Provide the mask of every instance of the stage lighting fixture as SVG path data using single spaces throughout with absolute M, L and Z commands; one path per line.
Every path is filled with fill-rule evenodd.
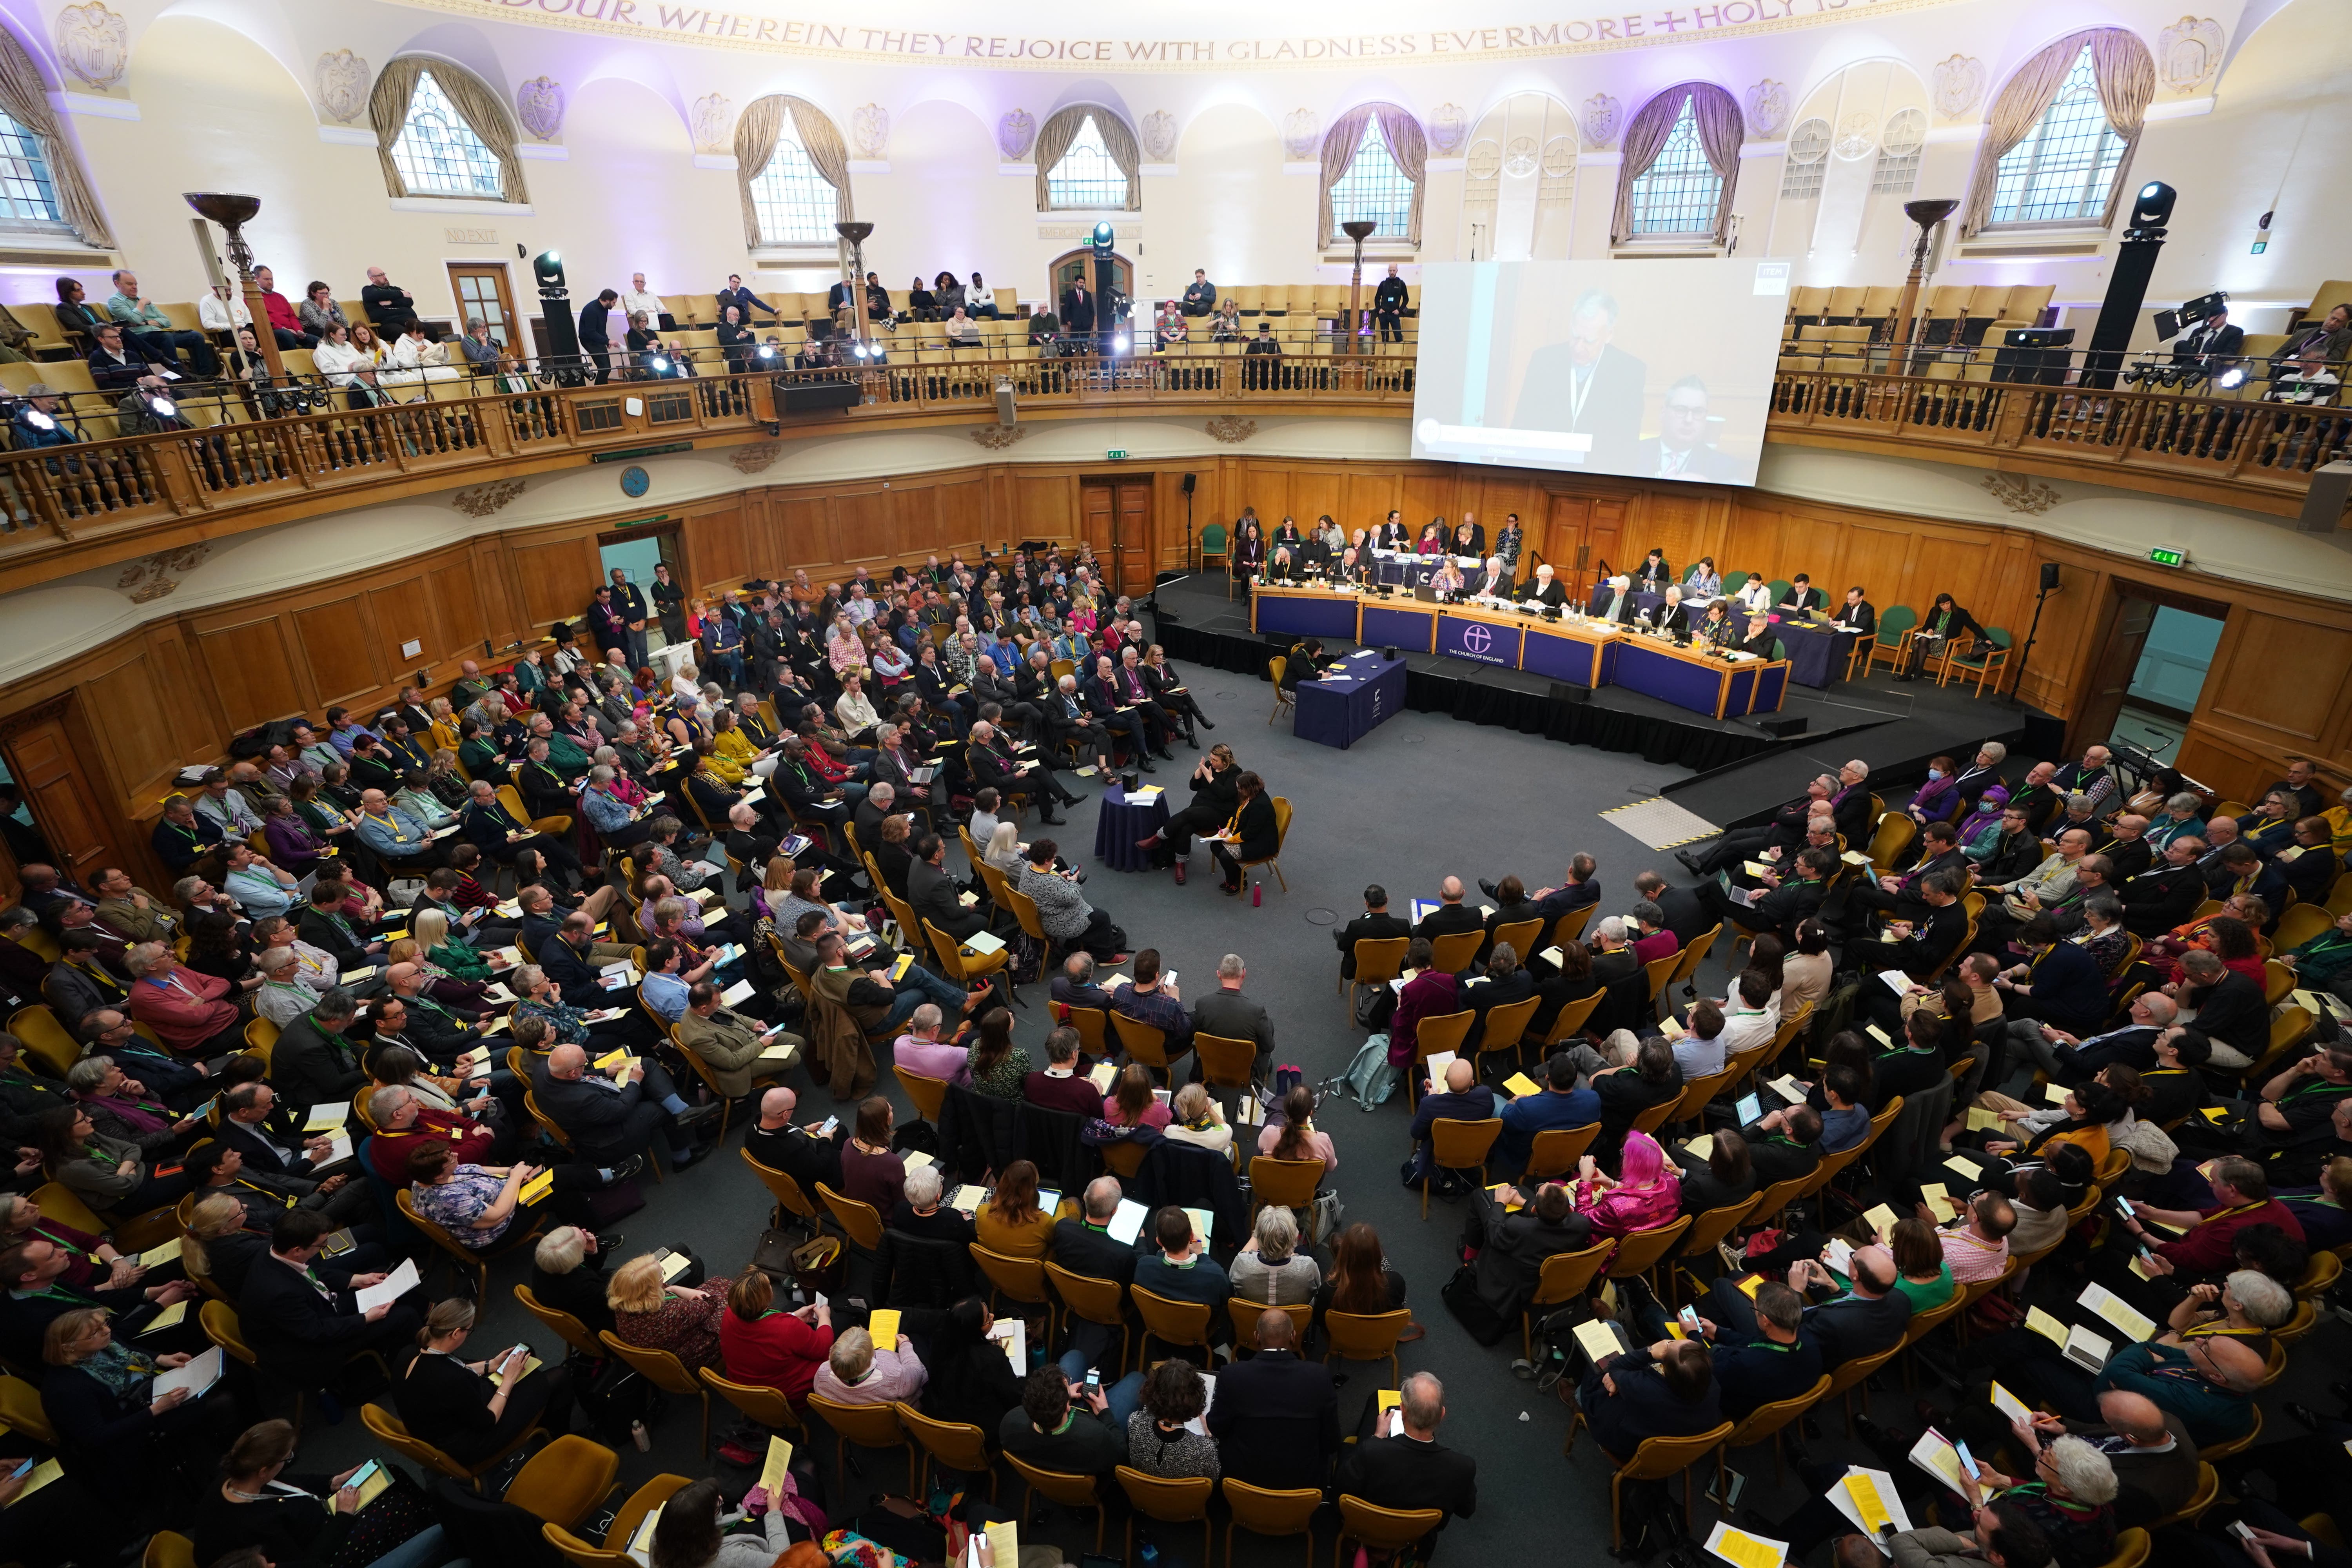
M 2128 226 L 2135 229 L 2160 228 L 2168 223 L 2172 213 L 2178 194 L 2173 187 L 2160 181 L 2150 181 L 2144 184 L 2137 194 Z
M 565 273 L 558 251 L 551 249 L 541 253 L 533 259 L 532 268 L 535 279 L 542 286 L 562 287 L 566 281 Z
M 2233 365 L 2220 375 L 2215 382 L 2216 386 L 2222 391 L 2233 391 L 2243 384 L 2248 377 L 2244 367 Z
M 176 407 L 172 399 L 159 395 L 152 395 L 149 400 L 151 408 L 160 416 L 168 418 L 176 416 Z
M 48 416 L 35 408 L 26 407 L 18 416 L 35 429 L 45 432 L 56 428 L 55 421 Z
M 650 360 L 650 368 L 657 374 L 667 374 L 670 367 L 667 359 L 662 356 L 656 355 Z

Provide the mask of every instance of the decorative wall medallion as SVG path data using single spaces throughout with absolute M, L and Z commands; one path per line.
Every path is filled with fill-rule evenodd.
M 1470 128 L 1466 113 L 1460 106 L 1447 102 L 1440 105 L 1432 114 L 1425 127 L 1425 134 L 1429 152 L 1439 156 L 1454 156 L 1462 146 Z
M 457 492 L 452 499 L 452 507 L 469 516 L 477 518 L 487 517 L 501 510 L 520 496 L 525 489 L 525 480 L 517 479 L 491 482 Z
M 1465 157 L 1465 171 L 1473 182 L 1492 182 L 1499 176 L 1503 163 L 1503 149 L 1493 138 L 1481 138 L 1471 145 Z
M 118 578 L 117 589 L 126 592 L 134 604 L 145 604 L 172 594 L 180 584 L 180 579 L 207 558 L 214 547 L 208 542 L 201 542 L 141 558 L 126 566 Z
M 1616 140 L 1621 122 L 1622 106 L 1619 100 L 1604 93 L 1597 93 L 1585 101 L 1580 115 L 1587 144 L 1597 147 L 1608 145 Z
M 870 102 L 852 112 L 851 129 L 853 142 L 862 159 L 877 160 L 886 157 L 891 118 L 887 110 Z
M 350 123 L 359 116 L 366 107 L 371 71 L 368 62 L 345 48 L 321 54 L 315 64 L 314 79 L 320 106 L 338 122 Z
M 1995 471 L 1984 477 L 1980 486 L 2008 510 L 2017 513 L 2038 516 L 2045 513 L 2063 500 L 2060 492 L 2038 480 Z
M 1036 132 L 1036 121 L 1027 110 L 1016 108 L 1001 116 L 997 127 L 997 144 L 1002 158 L 1007 162 L 1020 162 L 1026 157 L 1034 142 Z
M 1778 135 L 1788 124 L 1790 109 L 1786 85 L 1767 78 L 1748 89 L 1745 100 L 1748 115 L 1748 131 L 1754 140 L 1769 141 Z
M 121 80 L 128 60 L 128 17 L 110 12 L 101 0 L 90 0 L 88 4 L 66 6 L 58 14 L 56 24 L 56 37 L 61 60 L 68 69 L 89 87 L 103 89 Z
M 740 471 L 747 475 L 763 472 L 776 461 L 784 449 L 783 444 L 777 441 L 762 441 L 737 447 L 732 450 L 730 460 Z
M 1156 110 L 1143 119 L 1139 129 L 1143 151 L 1150 161 L 1162 163 L 1173 161 L 1178 142 L 1178 127 L 1173 116 L 1164 110 Z
M 1874 111 L 1864 110 L 1849 113 L 1839 121 L 1832 149 L 1838 157 L 1851 161 L 1867 156 L 1876 146 L 1878 123 Z
M 1005 450 L 1022 441 L 1029 432 L 1030 426 L 1024 425 L 986 424 L 969 428 L 968 434 L 976 444 L 992 450 Z
M 521 84 L 516 92 L 518 115 L 525 129 L 541 141 L 552 141 L 562 132 L 566 107 L 566 98 L 562 86 L 543 75 Z
M 2159 31 L 2156 54 L 2166 89 L 2180 94 L 2192 93 L 2206 83 L 2220 65 L 2225 43 L 2223 30 L 2216 20 L 2185 16 L 2177 23 Z
M 1934 68 L 1934 97 L 1937 111 L 1946 120 L 1960 120 L 1971 112 L 1981 100 L 1985 83 L 1985 69 L 1982 61 L 1956 53 Z
M 708 153 L 722 153 L 732 151 L 731 132 L 734 116 L 731 101 L 722 94 L 715 92 L 696 100 L 693 106 L 691 129 L 697 152 Z
M 1535 173 L 1539 147 L 1533 137 L 1520 136 L 1512 139 L 1505 147 L 1502 166 L 1505 173 L 1515 178 L 1527 178 Z
M 1548 180 L 1559 181 L 1572 177 L 1576 163 L 1577 151 L 1572 136 L 1562 135 L 1554 137 L 1544 145 L 1541 155 L 1541 171 Z
M 1208 419 L 1205 424 L 1206 432 L 1214 439 L 1223 444 L 1238 444 L 1247 440 L 1255 434 L 1257 427 L 1256 420 L 1232 416 L 1219 416 Z
M 630 465 L 623 469 L 619 477 L 619 484 L 624 494 L 632 500 L 642 499 L 651 488 L 649 475 L 641 466 Z
M 1320 125 L 1318 117 L 1310 110 L 1300 108 L 1290 112 L 1283 122 L 1282 136 L 1286 155 L 1290 161 L 1306 161 L 1316 157 Z

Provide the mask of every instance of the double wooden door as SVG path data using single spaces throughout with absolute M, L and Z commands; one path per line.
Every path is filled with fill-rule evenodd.
M 1091 546 L 1097 559 L 1107 563 L 1107 577 L 1118 592 L 1138 597 L 1150 592 L 1153 583 L 1151 541 L 1154 483 L 1150 476 L 1082 478 L 1081 484 L 1082 538 Z
M 1550 495 L 1542 539 L 1538 545 L 1544 561 L 1552 565 L 1559 579 L 1581 590 L 1605 563 L 1614 571 L 1625 571 L 1629 564 L 1622 557 L 1622 540 L 1626 503 L 1623 498 L 1582 496 L 1557 493 Z

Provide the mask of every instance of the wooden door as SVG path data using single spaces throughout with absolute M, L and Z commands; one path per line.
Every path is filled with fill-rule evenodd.
M 1151 550 L 1154 482 L 1148 475 L 1131 479 L 1121 477 L 1087 478 L 1081 481 L 1083 538 L 1108 565 L 1107 579 L 1120 592 L 1138 598 L 1150 591 L 1153 576 Z
M 457 303 L 458 331 L 465 331 L 470 320 L 480 319 L 488 324 L 492 341 L 503 347 L 513 346 L 517 331 L 517 318 L 509 290 L 508 270 L 504 265 L 448 264 L 447 269 L 453 296 Z
M 1097 277 L 1091 247 L 1068 252 L 1056 258 L 1049 268 L 1049 298 L 1045 309 L 1058 314 L 1063 293 L 1082 277 L 1089 291 L 1097 291 Z M 1111 258 L 1113 283 L 1119 292 L 1132 301 L 1134 295 L 1133 264 L 1125 257 L 1114 252 Z M 1109 325 L 1106 301 L 1097 299 L 1097 328 Z
M 1624 506 L 1621 498 L 1554 493 L 1549 497 L 1540 541 L 1530 540 L 1561 581 L 1580 591 L 1591 583 L 1603 562 L 1622 570 L 1621 549 Z
M 66 723 L 69 702 L 61 700 L 0 725 L 0 742 L 10 773 L 19 782 L 25 801 L 52 851 L 59 858 L 59 869 L 85 883 L 116 858 L 110 839 L 93 805 L 99 795 L 89 774 L 83 771 Z

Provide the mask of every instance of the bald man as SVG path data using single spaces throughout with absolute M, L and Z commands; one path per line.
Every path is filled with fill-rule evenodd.
M 1495 1093 L 1479 1080 L 1475 1068 L 1470 1059 L 1459 1058 L 1446 1066 L 1444 1089 L 1431 1093 L 1426 1086 L 1408 1133 L 1414 1146 L 1410 1183 L 1418 1184 L 1433 1174 L 1433 1122 L 1440 1118 L 1473 1122 L 1482 1121 L 1495 1115 Z
M 1459 877 L 1447 876 L 1439 888 L 1439 906 L 1425 915 L 1412 930 L 1412 936 L 1433 941 L 1440 936 L 1460 932 L 1484 931 L 1484 918 L 1476 910 L 1464 904 L 1465 885 Z
M 1211 1435 L 1217 1439 L 1223 1473 L 1249 1485 L 1279 1489 L 1322 1489 L 1328 1480 L 1330 1464 L 1341 1447 L 1335 1385 L 1328 1367 L 1301 1359 L 1296 1325 L 1287 1312 L 1271 1308 L 1260 1315 L 1253 1334 L 1257 1354 L 1228 1364 L 1218 1375 L 1217 1398 L 1208 1416 Z
M 759 1119 L 745 1137 L 745 1152 L 765 1167 L 789 1173 L 813 1201 L 819 1182 L 839 1190 L 842 1184 L 841 1159 L 846 1134 L 838 1118 L 832 1117 L 803 1126 L 793 1123 L 798 1097 L 791 1088 L 780 1086 L 768 1089 L 761 1097 Z
M 603 1083 L 590 1082 L 585 1052 L 577 1045 L 561 1045 L 548 1058 L 536 1095 L 541 1111 L 565 1133 L 578 1154 L 602 1166 L 617 1166 L 649 1145 L 657 1133 L 665 1136 L 674 1169 L 682 1169 L 698 1159 L 697 1130 L 708 1124 L 714 1132 L 721 1106 L 717 1100 L 689 1107 L 678 1095 L 667 1072 L 658 1064 L 642 1059 L 625 1069 L 617 1069 Z

